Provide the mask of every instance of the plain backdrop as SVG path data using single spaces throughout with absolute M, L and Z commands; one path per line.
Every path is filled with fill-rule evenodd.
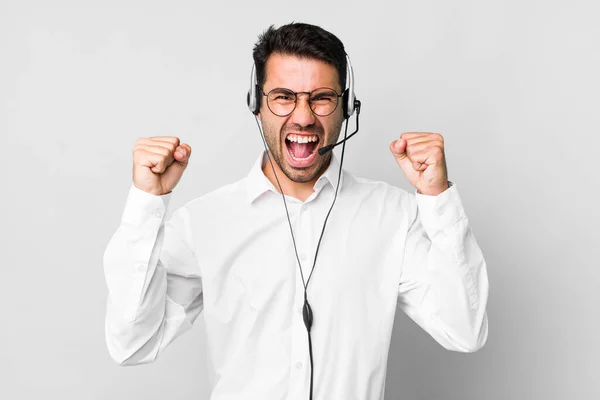
M 600 312 L 599 153 L 600 117 L 600 8 L 595 1 L 430 1 L 226 1 L 0 1 L 1 258 L 0 399 L 149 399 L 207 399 L 204 323 L 200 315 L 193 329 L 178 339 L 152 364 L 124 368 L 111 361 L 105 345 L 104 320 L 107 291 L 101 256 L 118 225 L 132 179 L 132 149 L 137 138 L 158 135 L 177 136 L 194 149 L 189 166 L 174 193 L 168 215 L 184 202 L 245 176 L 263 146 L 254 120 L 244 103 L 250 76 L 252 46 L 266 27 L 296 21 L 317 24 L 337 35 L 344 43 L 355 68 L 356 94 L 362 100 L 361 131 L 347 143 L 344 167 L 356 175 L 379 180 L 413 191 L 387 148 L 404 131 L 438 132 L 444 134 L 449 177 L 458 187 L 473 230 L 487 260 L 490 281 L 489 338 L 485 347 L 472 355 L 446 351 L 400 311 L 396 315 L 386 382 L 386 399 L 545 399 L 600 399 Z

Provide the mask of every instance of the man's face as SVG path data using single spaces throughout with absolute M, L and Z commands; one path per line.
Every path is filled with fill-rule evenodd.
M 331 158 L 331 151 L 322 156 L 318 154 L 318 148 L 337 142 L 343 120 L 342 97 L 338 99 L 337 107 L 333 113 L 324 117 L 315 115 L 308 104 L 308 94 L 299 94 L 294 112 L 284 117 L 277 116 L 270 111 L 267 105 L 267 97 L 263 96 L 259 115 L 271 155 L 285 175 L 294 182 L 309 182 L 317 178 L 328 166 Z M 288 55 L 273 54 L 267 59 L 263 91 L 267 93 L 275 88 L 286 88 L 296 92 L 310 92 L 317 88 L 326 87 L 334 89 L 338 93 L 342 93 L 336 68 L 320 60 L 304 58 Z

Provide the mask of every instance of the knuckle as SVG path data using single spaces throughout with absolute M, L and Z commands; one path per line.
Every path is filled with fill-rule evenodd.
M 170 150 L 161 145 L 156 145 L 156 151 L 159 153 L 162 158 L 165 158 L 169 156 L 170 154 Z
M 165 141 L 170 145 L 177 145 L 178 141 L 179 141 L 178 137 L 174 136 L 167 136 L 162 140 Z

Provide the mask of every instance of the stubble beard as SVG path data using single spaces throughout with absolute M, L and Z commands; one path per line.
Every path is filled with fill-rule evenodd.
M 290 129 L 288 125 L 284 125 L 279 133 L 273 132 L 273 130 L 267 126 L 264 126 L 264 133 L 271 157 L 278 165 L 280 170 L 292 181 L 299 183 L 310 182 L 326 170 L 330 163 L 332 155 L 330 151 L 322 156 L 317 153 L 315 163 L 310 167 L 311 171 L 316 165 L 317 167 L 312 174 L 308 174 L 302 170 L 291 167 L 286 161 L 286 155 L 282 152 L 288 152 L 285 142 L 285 137 L 289 131 L 311 133 L 319 135 L 320 140 L 324 140 L 323 129 L 307 129 L 296 126 L 294 129 Z M 341 128 L 341 122 L 332 128 L 332 132 L 333 142 L 337 142 Z M 327 145 L 319 142 L 319 147 L 323 147 Z

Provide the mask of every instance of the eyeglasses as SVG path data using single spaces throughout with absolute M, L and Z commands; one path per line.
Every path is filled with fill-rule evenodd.
M 292 113 L 295 109 L 298 102 L 298 94 L 306 94 L 309 96 L 308 101 L 310 108 L 315 115 L 321 116 L 325 116 L 329 115 L 335 111 L 338 104 L 338 99 L 344 94 L 339 94 L 333 89 L 325 87 L 321 87 L 309 92 L 295 92 L 285 88 L 275 88 L 267 93 L 261 90 L 263 96 L 267 96 L 267 106 L 272 113 L 278 116 L 283 117 Z

